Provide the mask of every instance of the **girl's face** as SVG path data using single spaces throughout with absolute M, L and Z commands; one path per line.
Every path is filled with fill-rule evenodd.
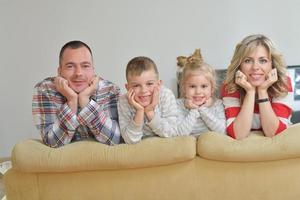
M 195 105 L 200 106 L 203 104 L 203 99 L 208 100 L 212 95 L 212 85 L 210 81 L 201 73 L 196 73 L 194 74 L 187 74 L 186 81 L 185 79 L 183 87 L 184 91 L 184 97 L 191 100 Z
M 240 70 L 246 75 L 247 79 L 247 80 L 252 86 L 256 87 L 261 85 L 266 79 L 268 74 L 272 69 L 272 62 L 270 58 L 269 57 L 269 53 L 267 49 L 263 46 L 259 45 L 254 51 L 247 56 L 245 57 L 240 66 Z
M 134 91 L 135 97 L 134 96 L 135 101 L 141 105 L 141 106 L 145 107 L 152 103 L 152 99 L 153 93 L 155 88 L 159 88 L 162 81 L 158 80 L 157 75 L 154 70 L 149 70 L 142 72 L 140 76 L 130 75 L 128 77 L 128 82 L 125 86 L 128 92 L 131 88 Z

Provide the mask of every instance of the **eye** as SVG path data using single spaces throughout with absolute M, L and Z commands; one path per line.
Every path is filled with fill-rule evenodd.
M 247 58 L 244 60 L 244 63 L 251 63 L 251 59 Z
M 201 84 L 201 88 L 205 89 L 206 88 L 209 86 L 207 84 L 203 84 L 202 86 Z
M 137 84 L 132 85 L 133 88 L 138 88 L 140 86 Z
M 264 64 L 268 62 L 268 60 L 263 58 L 258 60 L 260 61 L 259 62 L 260 64 Z
M 89 65 L 83 65 L 84 68 L 88 68 L 92 66 Z
M 75 66 L 70 64 L 68 65 L 66 65 L 65 68 L 70 69 L 71 69 Z
M 189 88 L 196 88 L 196 85 L 189 85 Z
M 153 82 L 149 82 L 148 84 L 147 82 L 147 86 L 151 86 L 155 84 Z

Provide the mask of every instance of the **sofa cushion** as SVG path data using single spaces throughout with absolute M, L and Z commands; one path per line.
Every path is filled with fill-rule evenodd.
M 199 136 L 197 143 L 197 154 L 201 157 L 213 160 L 224 161 L 235 161 L 239 162 L 256 161 L 268 161 L 284 159 L 295 158 L 300 157 L 300 124 L 297 124 L 290 127 L 280 134 L 276 136 L 271 138 L 263 136 L 262 132 L 257 131 L 253 132 L 246 138 L 242 140 L 236 140 L 226 135 L 217 134 L 212 132 L 203 134 Z
M 186 137 L 164 138 L 154 137 L 145 139 L 138 143 L 133 145 L 123 144 L 112 146 L 105 145 L 95 141 L 82 141 L 69 144 L 59 148 L 51 148 L 36 140 L 25 140 L 18 143 L 15 146 L 12 153 L 12 160 L 13 168 L 25 172 L 69 172 L 91 170 L 103 170 L 122 169 L 135 168 L 150 167 L 173 164 L 193 159 L 196 154 L 196 139 L 191 136 L 184 136 Z

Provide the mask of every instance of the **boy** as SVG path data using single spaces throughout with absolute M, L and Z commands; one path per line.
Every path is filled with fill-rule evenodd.
M 157 135 L 161 137 L 169 137 L 175 135 L 176 132 L 174 128 L 175 126 L 177 115 L 176 99 L 172 91 L 163 86 L 161 80 L 159 80 L 159 76 L 157 68 L 154 62 L 150 58 L 144 57 L 135 57 L 127 63 L 126 72 L 127 85 L 125 84 L 128 93 L 120 97 L 118 104 L 119 122 L 122 136 L 126 143 L 132 144 L 138 142 L 143 138 Z

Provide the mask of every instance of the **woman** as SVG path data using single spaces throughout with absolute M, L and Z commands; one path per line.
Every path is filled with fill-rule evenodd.
M 225 82 L 222 88 L 222 96 L 224 105 L 227 124 L 227 133 L 232 137 L 238 139 L 242 139 L 248 136 L 251 130 L 262 130 L 266 137 L 271 137 L 285 130 L 291 123 L 290 121 L 292 110 L 289 104 L 293 98 L 291 82 L 286 72 L 286 67 L 283 58 L 270 39 L 263 35 L 250 35 L 245 38 L 237 45 L 232 59 L 227 71 Z

